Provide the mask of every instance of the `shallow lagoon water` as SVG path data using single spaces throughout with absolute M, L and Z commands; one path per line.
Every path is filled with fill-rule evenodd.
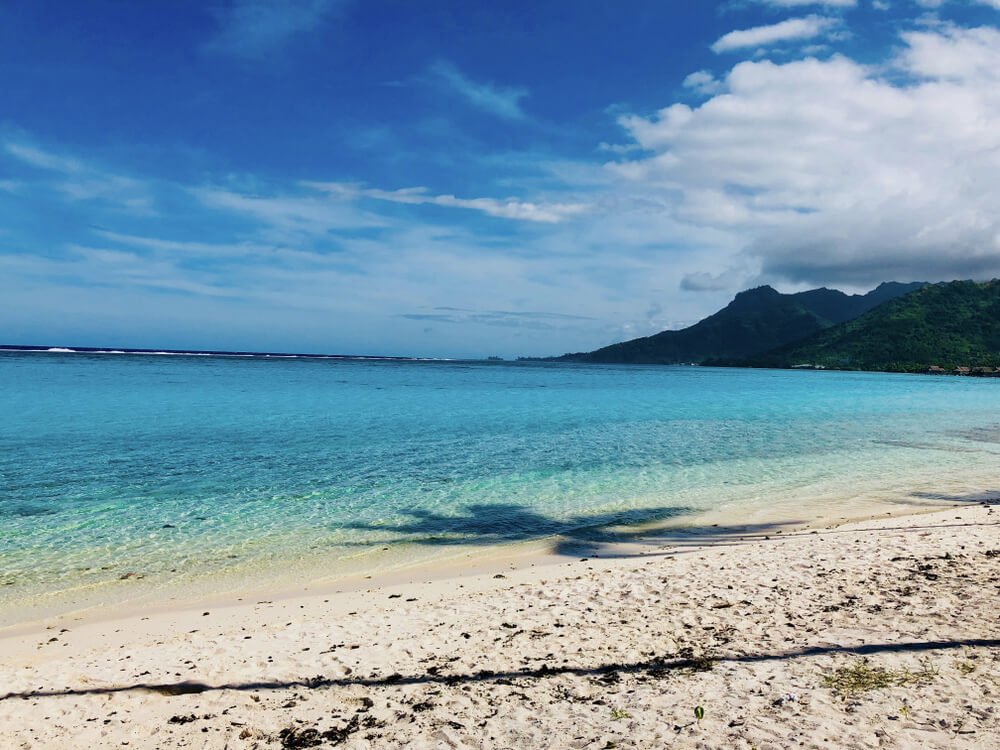
M 0 610 L 65 609 L 100 596 L 111 602 L 160 588 L 212 589 L 261 577 L 372 572 L 469 547 L 521 542 L 556 535 L 597 543 L 609 525 L 663 520 L 692 525 L 707 512 L 742 523 L 761 518 L 809 519 L 848 513 L 866 503 L 974 497 L 1000 489 L 1000 381 L 882 374 L 521 363 L 398 362 L 4 352 L 0 361 Z

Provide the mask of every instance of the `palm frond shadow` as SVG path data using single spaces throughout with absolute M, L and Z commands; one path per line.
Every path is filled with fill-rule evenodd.
M 423 509 L 413 509 L 405 512 L 411 519 L 391 524 L 359 522 L 348 524 L 347 528 L 373 533 L 390 532 L 394 537 L 383 541 L 394 543 L 404 542 L 432 546 L 489 546 L 552 538 L 552 553 L 560 555 L 583 557 L 613 554 L 616 545 L 640 543 L 650 546 L 667 543 L 688 543 L 706 544 L 741 535 L 755 535 L 799 522 L 784 524 L 754 524 L 723 526 L 674 526 L 663 528 L 656 525 L 693 513 L 692 509 L 683 507 L 660 507 L 614 511 L 606 513 L 555 518 L 526 507 L 504 503 L 469 505 L 458 515 L 443 514 Z M 368 540 L 363 544 L 370 545 L 380 542 Z
M 969 504 L 996 505 L 1000 504 L 1000 491 L 996 490 L 984 491 L 957 494 L 940 492 L 913 492 L 911 497 L 921 500 L 940 501 L 949 502 L 957 504 Z

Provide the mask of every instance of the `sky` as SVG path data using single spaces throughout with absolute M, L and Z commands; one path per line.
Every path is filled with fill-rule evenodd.
M 861 293 L 883 282 L 1000 277 L 1000 0 L 623 0 L 613 3 L 566 0 L 279 0 L 80 0 L 0 0 L 0 343 L 461 357 L 558 355 L 688 325 L 720 308 L 742 289 L 769 283 L 783 292 L 825 286 Z

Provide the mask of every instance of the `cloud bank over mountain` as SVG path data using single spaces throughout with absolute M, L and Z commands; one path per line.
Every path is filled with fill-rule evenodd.
M 622 126 L 642 150 L 640 155 L 608 166 L 610 170 L 652 194 L 672 196 L 672 208 L 681 221 L 737 232 L 749 239 L 743 252 L 758 263 L 763 277 L 805 283 L 867 285 L 879 280 L 1000 276 L 1000 142 L 1000 33 L 993 27 L 964 28 L 942 25 L 900 34 L 900 49 L 880 65 L 866 65 L 839 54 L 780 62 L 765 60 L 739 62 L 721 79 L 718 92 L 696 105 L 674 103 L 650 116 L 630 115 L 619 118 Z

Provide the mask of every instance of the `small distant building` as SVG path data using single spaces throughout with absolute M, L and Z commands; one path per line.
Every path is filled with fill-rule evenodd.
M 983 377 L 993 377 L 995 372 L 994 368 L 981 366 L 982 367 L 976 367 L 972 369 L 971 374 L 976 376 Z
M 942 375 L 947 374 L 947 371 L 943 368 L 937 365 L 932 365 L 925 370 L 925 374 Z
M 958 375 L 965 376 L 970 375 L 970 367 L 964 366 L 957 366 L 953 371 L 953 375 Z

